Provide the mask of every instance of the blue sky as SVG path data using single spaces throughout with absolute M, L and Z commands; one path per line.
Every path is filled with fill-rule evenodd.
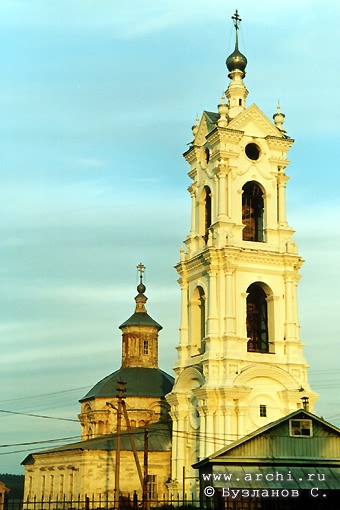
M 239 0 L 236 6 L 224 1 L 129 1 L 124 7 L 120 1 L 98 0 L 37 1 L 2 0 L 0 7 L 0 146 L 0 268 L 1 410 L 45 415 L 74 420 L 79 412 L 78 400 L 99 380 L 120 366 L 120 324 L 133 313 L 138 261 L 145 263 L 149 313 L 165 327 L 160 336 L 160 366 L 170 373 L 175 360 L 178 335 L 180 293 L 175 270 L 180 245 L 188 233 L 190 218 L 188 167 L 182 156 L 192 138 L 191 127 L 203 110 L 215 111 L 228 82 L 225 59 L 233 49 L 234 31 L 230 17 L 237 7 L 241 15 L 240 48 L 248 59 L 246 84 L 249 91 L 248 106 L 254 102 L 272 119 L 278 99 L 286 116 L 285 129 L 296 142 L 290 154 L 287 213 L 304 262 L 299 290 L 301 331 L 313 389 L 321 395 L 315 411 L 340 427 L 338 344 L 338 221 L 339 107 L 338 36 L 339 10 L 335 0 L 274 3 Z M 81 427 L 75 422 L 0 413 L 1 444 L 19 445 L 0 449 L 0 472 L 23 472 L 19 465 L 30 447 L 19 443 L 78 436 Z

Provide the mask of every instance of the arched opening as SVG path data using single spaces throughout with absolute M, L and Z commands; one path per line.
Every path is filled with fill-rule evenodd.
M 247 347 L 247 352 L 259 352 L 264 353 L 269 352 L 268 318 L 266 294 L 260 284 L 254 283 L 247 290 L 248 294 L 246 302 L 246 321 L 248 342 Z
M 209 187 L 205 186 L 203 190 L 204 192 L 204 233 L 203 237 L 205 241 L 206 245 L 207 244 L 209 235 L 209 229 L 211 225 L 212 218 L 211 203 L 211 191 Z
M 204 290 L 201 286 L 197 286 L 193 293 L 191 303 L 191 329 L 193 333 L 192 343 L 197 346 L 197 352 L 204 352 L 203 344 L 206 334 L 206 305 L 205 307 L 206 298 Z
M 263 192 L 259 185 L 256 182 L 252 181 L 247 183 L 243 186 L 242 203 L 242 223 L 245 225 L 243 229 L 243 240 L 249 241 L 260 242 L 264 242 L 263 227 L 264 207 Z

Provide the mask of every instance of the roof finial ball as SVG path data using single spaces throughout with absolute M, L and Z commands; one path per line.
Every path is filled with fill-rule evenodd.
M 280 107 L 280 103 L 278 102 L 277 108 L 277 112 L 273 115 L 274 122 L 276 126 L 281 132 L 285 133 L 285 130 L 283 129 L 283 125 L 285 117 L 285 116 L 281 111 Z
M 236 8 L 235 14 L 230 18 L 234 21 L 234 25 L 236 33 L 235 49 L 233 53 L 228 57 L 226 61 L 226 65 L 230 73 L 236 70 L 242 71 L 244 78 L 245 74 L 245 69 L 247 65 L 247 58 L 239 51 L 238 46 L 238 37 L 239 23 L 242 21 L 238 14 L 238 10 Z
M 197 134 L 199 129 L 199 119 L 200 118 L 196 117 L 195 124 L 196 125 L 192 126 L 192 131 L 195 138 Z

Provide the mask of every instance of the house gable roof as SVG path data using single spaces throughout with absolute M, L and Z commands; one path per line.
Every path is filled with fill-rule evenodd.
M 252 462 L 269 461 L 289 459 L 290 461 L 295 456 L 297 461 L 301 460 L 304 461 L 308 458 L 308 449 L 301 448 L 303 440 L 313 445 L 320 439 L 324 443 L 326 437 L 333 437 L 336 441 L 336 446 L 333 445 L 334 454 L 333 458 L 339 458 L 340 452 L 340 429 L 310 412 L 303 409 L 299 409 L 277 420 L 266 425 L 220 449 L 201 461 L 193 465 L 194 468 L 198 468 L 208 464 L 223 462 L 238 462 L 239 460 Z M 289 421 L 293 419 L 300 420 L 312 420 L 313 426 L 318 431 L 312 438 L 303 436 L 295 437 L 289 435 Z M 323 448 L 320 452 L 318 459 L 331 459 L 329 450 Z M 296 447 L 294 456 L 290 450 L 289 451 L 287 440 L 295 441 L 294 446 Z M 273 438 L 279 446 L 275 450 L 274 443 L 268 446 L 268 438 Z M 252 455 L 245 456 L 246 451 L 252 451 Z M 315 459 L 315 453 L 309 457 Z M 316 441 L 310 443 L 316 437 Z M 305 455 L 301 454 L 305 450 Z

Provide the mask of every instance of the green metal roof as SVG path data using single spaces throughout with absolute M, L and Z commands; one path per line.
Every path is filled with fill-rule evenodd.
M 214 129 L 216 128 L 216 123 L 218 120 L 220 116 L 218 113 L 212 112 L 204 111 L 205 117 L 206 117 L 207 125 L 209 133 Z
M 81 402 L 92 398 L 99 397 L 111 398 L 117 396 L 117 385 L 118 381 L 122 381 L 126 383 L 124 397 L 136 396 L 141 397 L 163 397 L 172 390 L 174 382 L 174 378 L 160 369 L 156 368 L 130 367 L 132 368 L 121 368 L 103 379 L 94 386 L 80 401 Z
M 43 451 L 28 455 L 21 464 L 30 464 L 34 462 L 33 455 L 44 455 L 54 453 L 78 450 L 83 451 L 93 450 L 112 451 L 116 450 L 116 434 L 110 434 L 97 438 L 68 444 L 61 447 Z M 163 451 L 171 451 L 171 423 L 159 422 L 148 425 L 148 449 L 150 452 Z M 144 451 L 144 437 L 145 427 L 131 429 L 134 435 L 136 451 Z M 120 447 L 122 451 L 131 451 L 132 449 L 129 434 L 127 430 L 123 430 L 120 435 Z
M 299 489 L 304 490 L 316 487 L 321 491 L 331 489 L 340 489 L 340 467 L 317 466 L 313 465 L 293 466 L 281 465 L 276 463 L 271 466 L 256 465 L 250 466 L 225 466 L 214 466 L 213 473 L 211 479 L 212 483 L 215 488 L 221 488 L 223 487 L 245 489 Z
M 119 326 L 120 330 L 126 326 L 151 326 L 156 327 L 159 332 L 162 328 L 162 326 L 149 316 L 147 312 L 135 312 L 132 316 Z

